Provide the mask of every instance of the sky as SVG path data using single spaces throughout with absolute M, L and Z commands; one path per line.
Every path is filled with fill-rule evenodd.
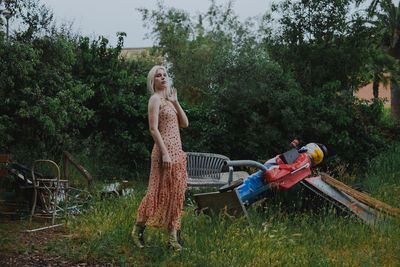
M 116 32 L 125 32 L 127 35 L 124 42 L 124 47 L 148 47 L 153 45 L 153 40 L 145 39 L 145 35 L 151 30 L 145 28 L 141 19 L 141 14 L 135 9 L 140 8 L 146 8 L 152 10 L 156 9 L 157 4 L 157 0 L 56 0 L 40 0 L 40 2 L 52 10 L 57 23 L 73 23 L 73 31 L 93 38 L 102 35 L 107 38 L 112 46 L 116 46 L 117 42 Z M 270 10 L 272 0 L 234 0 L 233 10 L 242 21 L 249 17 L 259 16 Z M 203 13 L 210 7 L 211 0 L 164 0 L 165 6 L 182 9 L 194 16 L 199 13 Z M 228 0 L 215 0 L 218 5 L 228 3 Z

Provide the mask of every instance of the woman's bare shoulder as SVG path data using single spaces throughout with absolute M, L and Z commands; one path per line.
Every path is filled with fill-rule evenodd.
M 157 94 L 153 94 L 149 99 L 149 105 L 152 104 L 150 105 L 160 104 L 161 102 L 161 97 L 158 95 Z

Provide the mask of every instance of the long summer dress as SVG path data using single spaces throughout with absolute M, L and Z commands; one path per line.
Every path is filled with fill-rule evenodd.
M 151 166 L 149 183 L 146 195 L 142 200 L 138 210 L 137 221 L 142 222 L 146 220 L 146 225 L 157 227 L 166 227 L 170 230 L 179 230 L 180 228 L 182 206 L 183 206 L 184 195 L 187 185 L 186 155 L 182 149 L 177 112 L 172 103 L 162 97 L 159 113 L 158 129 L 165 144 L 172 162 L 172 166 L 170 170 L 162 168 L 162 157 L 160 148 L 155 143 L 151 155 Z

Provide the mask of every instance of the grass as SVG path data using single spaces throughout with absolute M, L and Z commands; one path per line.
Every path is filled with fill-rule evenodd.
M 340 213 L 330 206 L 322 205 L 318 198 L 311 198 L 304 207 L 300 204 L 305 197 L 304 192 L 295 188 L 282 194 L 274 201 L 253 204 L 248 210 L 249 214 L 248 219 L 242 218 L 238 219 L 225 214 L 210 217 L 203 214 L 196 214 L 192 195 L 200 191 L 192 188 L 187 190 L 182 219 L 182 238 L 188 248 L 180 253 L 167 249 L 168 232 L 164 229 L 147 228 L 145 232 L 145 240 L 150 247 L 140 250 L 133 245 L 129 236 L 135 221 L 137 209 L 148 185 L 138 181 L 135 185 L 133 194 L 119 197 L 113 196 L 104 199 L 95 196 L 86 210 L 81 215 L 68 217 L 65 228 L 69 233 L 68 238 L 56 239 L 46 246 L 45 250 L 81 262 L 109 262 L 119 266 L 400 266 L 400 220 L 386 221 L 376 226 L 369 226 L 352 217 Z M 368 167 L 368 172 L 356 178 L 370 190 L 372 196 L 395 207 L 400 208 L 400 144 L 393 144 L 390 149 L 372 161 Z M 0 240 L 0 242 L 12 242 L 13 240 Z M 29 253 L 30 248 L 23 249 Z
M 67 256 L 81 261 L 93 258 L 110 261 L 122 266 L 134 265 L 153 266 L 278 266 L 359 266 L 372 266 L 376 265 L 395 266 L 400 262 L 400 231 L 396 222 L 383 227 L 372 227 L 365 225 L 354 219 L 337 215 L 335 209 L 328 209 L 321 214 L 309 212 L 283 214 L 276 209 L 261 213 L 255 207 L 249 210 L 250 226 L 245 219 L 235 219 L 227 215 L 209 217 L 203 214 L 195 215 L 194 206 L 186 206 L 182 219 L 182 236 L 188 249 L 180 253 L 167 249 L 167 231 L 149 228 L 145 231 L 146 241 L 151 247 L 141 250 L 135 248 L 129 238 L 140 199 L 143 194 L 138 194 L 96 202 L 84 215 L 70 220 L 69 225 L 72 236 L 68 241 L 62 241 Z
M 400 143 L 394 143 L 390 145 L 388 150 L 381 154 L 370 162 L 368 168 L 369 171 L 361 178 L 363 179 L 365 184 L 371 192 L 373 196 L 381 200 L 397 207 L 399 206 L 400 184 Z
M 121 266 L 295 266 L 398 266 L 400 262 L 400 221 L 386 221 L 375 227 L 366 225 L 351 217 L 339 214 L 331 207 L 303 210 L 293 209 L 270 203 L 263 210 L 260 203 L 254 205 L 248 210 L 251 227 L 245 218 L 235 219 L 226 214 L 210 217 L 203 214 L 196 215 L 194 204 L 191 197 L 195 190 L 188 189 L 182 219 L 182 237 L 188 249 L 180 253 L 167 249 L 167 230 L 148 228 L 145 233 L 146 242 L 151 247 L 141 250 L 135 248 L 130 239 L 129 235 L 135 221 L 137 209 L 147 187 L 137 182 L 134 194 L 121 197 L 112 197 L 105 200 L 94 199 L 93 203 L 83 215 L 69 218 L 68 226 L 71 236 L 68 240 L 59 241 L 60 252 L 70 258 L 87 261 L 94 259 L 109 261 Z M 393 144 L 389 150 L 371 162 L 368 172 L 361 177 L 373 196 L 394 206 L 399 208 L 400 192 L 400 148 L 400 144 Z M 286 202 L 283 196 L 279 201 Z M 288 190 L 287 195 L 291 194 Z

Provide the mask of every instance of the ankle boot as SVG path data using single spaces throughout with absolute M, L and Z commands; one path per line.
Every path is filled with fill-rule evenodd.
M 145 228 L 146 227 L 141 225 L 135 224 L 133 229 L 131 233 L 131 236 L 134 243 L 138 248 L 144 248 L 145 244 L 144 240 L 143 235 Z
M 170 232 L 169 239 L 169 247 L 175 250 L 180 251 L 184 248 L 183 243 L 180 238 L 180 234 L 179 230 L 173 230 Z

